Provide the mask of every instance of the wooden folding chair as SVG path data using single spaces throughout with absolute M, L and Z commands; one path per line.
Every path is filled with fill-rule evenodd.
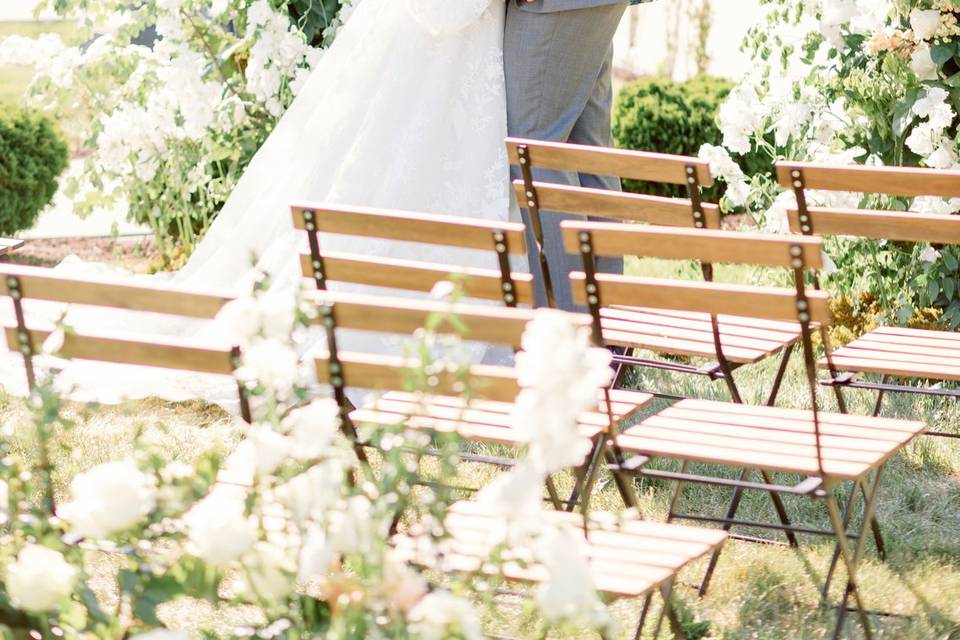
M 884 194 L 911 197 L 924 195 L 946 197 L 960 197 L 960 172 L 918 168 L 888 167 L 834 166 L 779 161 L 777 171 L 780 184 L 795 191 L 798 207 L 788 211 L 791 230 L 805 235 L 846 236 L 915 243 L 926 242 L 943 245 L 960 245 L 960 217 L 932 214 L 807 206 L 807 189 Z M 880 415 L 885 393 L 911 393 L 960 399 L 960 390 L 890 383 L 897 380 L 921 380 L 941 382 L 960 382 L 960 334 L 948 331 L 936 331 L 884 326 L 870 331 L 844 347 L 828 352 L 818 364 L 830 372 L 830 377 L 822 383 L 834 388 L 841 411 L 847 410 L 841 389 L 854 388 L 878 391 L 873 415 Z M 927 435 L 960 438 L 960 433 L 927 431 Z M 859 379 L 864 374 L 880 375 L 880 383 Z
M 22 240 L 0 237 L 0 257 L 13 252 L 23 246 L 24 242 Z
M 663 226 L 697 229 L 720 229 L 720 211 L 717 205 L 702 202 L 700 189 L 714 184 L 708 163 L 698 158 L 507 138 L 510 161 L 520 168 L 522 179 L 513 182 L 518 200 L 526 210 L 537 243 L 536 250 L 549 293 L 551 289 L 541 221 L 543 212 L 557 212 Z M 623 373 L 629 366 L 641 366 L 707 377 L 725 382 L 734 401 L 741 402 L 741 396 L 733 376 L 737 368 L 780 354 L 781 360 L 766 403 L 771 406 L 775 403 L 789 359 L 800 334 L 797 324 L 745 316 L 746 310 L 738 309 L 732 314 L 716 317 L 705 314 L 646 308 L 632 302 L 627 305 L 606 307 L 601 310 L 602 330 L 607 344 L 626 349 L 626 355 L 614 355 Z M 581 172 L 686 186 L 688 198 L 671 198 L 559 185 L 535 180 L 534 171 L 543 169 Z M 629 353 L 635 349 L 710 360 L 701 366 L 662 359 L 637 358 Z M 702 263 L 703 280 L 713 280 L 713 271 L 709 263 Z M 629 246 L 622 253 L 614 252 L 610 256 L 631 256 Z M 664 397 L 680 398 L 669 393 L 657 393 Z M 714 360 L 721 351 L 725 358 Z
M 462 338 L 477 342 L 519 348 L 526 324 L 534 318 L 532 310 L 402 299 L 327 291 L 314 293 L 320 312 L 316 322 L 325 328 L 327 353 L 316 360 L 317 381 L 330 385 L 341 408 L 346 432 L 359 445 L 356 425 L 404 426 L 409 428 L 456 433 L 467 441 L 514 447 L 523 446 L 523 438 L 511 424 L 513 402 L 520 390 L 512 366 L 473 365 L 469 371 L 475 397 L 464 399 L 461 380 L 448 371 L 437 374 L 434 387 L 428 391 L 409 388 L 411 368 L 417 364 L 401 356 L 365 353 L 345 353 L 338 346 L 337 333 L 340 329 L 409 335 L 426 325 L 435 314 L 454 314 L 468 332 Z M 584 435 L 594 441 L 594 450 L 576 474 L 575 495 L 589 496 L 598 468 L 595 462 L 604 455 L 608 439 L 617 430 L 615 426 L 647 405 L 652 399 L 651 395 L 632 391 L 598 389 L 598 410 L 582 415 L 580 427 Z M 381 393 L 374 407 L 354 409 L 345 395 L 348 387 Z M 512 459 L 465 454 L 464 459 L 501 466 L 512 466 Z M 550 498 L 556 507 L 575 508 L 574 499 L 562 502 L 552 483 L 548 483 Z M 589 326 L 590 317 L 570 314 L 571 321 Z M 441 333 L 456 333 L 456 327 L 440 325 L 436 330 Z M 585 498 L 580 505 L 586 510 L 589 501 Z
M 618 525 L 604 525 L 588 517 L 559 511 L 545 514 L 549 525 L 581 529 L 587 533 L 584 549 L 595 587 L 608 601 L 645 598 L 634 637 L 639 639 L 645 629 L 653 594 L 659 592 L 663 598 L 665 614 L 676 639 L 687 637 L 672 604 L 672 592 L 678 574 L 693 562 L 720 548 L 728 536 L 721 531 L 635 520 Z M 492 533 L 503 529 L 502 517 L 489 506 L 469 501 L 460 501 L 452 506 L 445 520 L 450 546 L 443 560 L 452 571 L 473 575 L 489 572 Z M 529 554 L 507 549 L 500 554 L 503 559 L 502 577 L 511 582 L 538 584 L 549 577 L 545 568 L 529 558 Z M 407 562 L 429 566 L 431 562 L 410 538 L 398 537 L 395 547 Z M 662 615 L 652 637 L 660 637 Z
M 34 360 L 44 341 L 55 329 L 49 322 L 31 320 L 24 308 L 24 302 L 35 301 L 82 307 L 146 312 L 199 320 L 212 320 L 231 298 L 215 294 L 172 290 L 157 286 L 135 285 L 102 279 L 68 277 L 58 275 L 50 269 L 0 264 L 0 297 L 8 298 L 12 304 L 12 318 L 3 322 L 8 347 L 20 352 L 23 357 L 28 385 L 32 389 L 37 385 Z M 128 365 L 135 365 L 218 375 L 231 376 L 240 362 L 240 349 L 234 346 L 203 343 L 193 340 L 135 334 L 123 335 L 116 332 L 96 332 L 83 329 L 66 331 L 63 345 L 57 355 L 65 358 Z M 247 423 L 251 420 L 249 403 L 244 388 L 237 384 L 242 417 Z
M 523 225 L 506 222 L 494 223 L 459 217 L 313 203 L 293 204 L 292 211 L 295 229 L 307 231 L 309 252 L 300 256 L 304 276 L 312 279 L 320 290 L 327 289 L 327 282 L 340 282 L 408 291 L 430 292 L 437 282 L 449 280 L 453 274 L 458 277 L 466 298 L 498 301 L 509 307 L 533 304 L 533 279 L 530 274 L 511 271 L 510 256 L 526 256 Z M 466 268 L 458 265 L 436 264 L 413 260 L 401 260 L 349 253 L 330 252 L 323 249 L 320 234 L 332 234 L 428 244 L 491 252 L 491 264 L 496 264 L 498 269 Z
M 617 470 L 678 482 L 670 504 L 669 518 L 718 523 L 727 531 L 735 524 L 788 532 L 835 537 L 837 554 L 831 563 L 822 594 L 825 602 L 837 557 L 842 558 L 848 577 L 835 637 L 839 636 L 848 600 L 852 597 L 867 637 L 871 629 L 858 583 L 858 572 L 876 516 L 876 503 L 884 462 L 925 429 L 920 422 L 824 413 L 819 410 L 815 353 L 812 340 L 813 324 L 827 325 L 831 320 L 827 294 L 807 287 L 807 271 L 822 268 L 822 246 L 820 238 L 683 230 L 590 223 L 563 223 L 565 246 L 583 257 L 584 272 L 574 274 L 581 300 L 591 308 L 597 340 L 602 340 L 600 311 L 604 305 L 639 304 L 660 308 L 714 314 L 747 312 L 753 316 L 782 322 L 798 321 L 812 409 L 802 410 L 686 399 L 630 428 L 616 438 L 615 447 L 624 455 L 636 455 Z M 795 288 L 785 288 L 641 278 L 595 273 L 593 257 L 605 251 L 620 251 L 626 242 L 642 256 L 785 268 L 793 272 Z M 745 490 L 808 496 L 825 501 L 830 531 L 798 526 L 790 522 L 775 498 L 780 523 L 746 522 L 735 518 Z M 733 488 L 733 496 L 724 517 L 683 514 L 677 510 L 684 484 L 690 482 Z M 655 470 L 647 464 L 658 457 L 683 461 L 679 472 Z M 859 531 L 851 531 L 853 508 L 860 494 L 863 498 L 863 519 Z M 784 473 L 807 478 L 794 485 L 776 484 L 773 473 Z M 709 473 L 716 466 L 741 470 L 738 481 Z M 845 510 L 840 508 L 835 491 L 845 483 L 851 484 Z M 705 592 L 718 559 L 715 552 L 700 589 Z M 710 465 L 703 471 L 690 470 L 692 462 Z M 761 472 L 762 482 L 752 482 L 753 469 Z

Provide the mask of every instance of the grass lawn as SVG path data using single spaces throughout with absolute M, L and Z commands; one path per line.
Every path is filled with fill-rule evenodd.
M 875 638 L 916 640 L 960 640 L 960 441 L 921 437 L 889 463 L 878 507 L 889 553 L 885 563 L 870 549 L 860 578 L 868 607 L 899 615 L 874 619 Z M 705 562 L 683 573 L 677 594 L 690 637 L 745 640 L 812 639 L 830 638 L 836 611 L 818 607 L 820 580 L 833 548 L 828 539 L 801 537 L 801 553 L 784 546 L 731 541 L 723 553 L 710 592 L 700 600 L 695 591 Z M 90 411 L 74 405 L 78 426 L 65 442 L 57 461 L 59 487 L 63 487 L 77 471 L 130 453 L 132 434 L 142 426 L 184 460 L 212 445 L 234 446 L 241 432 L 224 412 L 199 402 L 174 404 L 150 400 Z M 888 398 L 885 415 L 923 418 L 934 428 L 960 433 L 960 403 L 902 396 Z M 632 373 L 631 384 L 706 398 L 727 399 L 723 384 L 649 371 Z M 518 600 L 504 599 L 497 611 L 489 613 L 487 629 L 504 635 L 528 633 L 535 625 Z M 777 364 L 772 361 L 740 369 L 735 376 L 746 401 L 757 404 L 765 398 Z M 681 508 L 688 513 L 723 514 L 730 492 L 689 485 L 683 495 Z M 665 483 L 645 481 L 637 485 L 645 518 L 660 519 L 666 514 L 672 487 Z M 793 358 L 779 401 L 780 406 L 803 407 L 809 405 L 800 358 Z M 189 608 L 166 611 L 168 623 L 224 630 L 230 623 L 206 610 Z M 822 502 L 796 498 L 785 498 L 792 519 L 817 528 L 828 528 Z M 631 601 L 613 604 L 613 613 L 622 623 L 617 638 L 631 638 L 639 606 Z M 772 515 L 767 495 L 751 494 L 744 500 L 740 516 L 767 521 Z M 619 510 L 623 505 L 606 477 L 593 504 L 598 509 Z M 26 414 L 22 401 L 0 397 L 0 420 L 22 422 Z M 491 479 L 491 469 L 465 463 L 462 468 L 463 481 L 477 486 Z M 851 412 L 870 413 L 873 400 L 867 393 L 847 392 Z M 627 267 L 634 272 L 661 274 L 672 269 L 646 262 L 634 262 Z M 103 598 L 110 599 L 110 560 L 104 560 Z M 862 637 L 851 616 L 842 638 Z M 742 281 L 764 277 L 743 270 L 726 273 Z M 822 394 L 825 408 L 834 406 L 832 395 Z M 561 476 L 557 483 L 568 488 L 572 479 Z M 842 585 L 835 582 L 833 598 L 839 597 Z M 756 530 L 741 533 L 768 535 Z
M 0 39 L 12 35 L 34 38 L 46 33 L 53 33 L 58 34 L 68 43 L 73 42 L 75 29 L 71 22 L 0 22 Z M 33 75 L 32 68 L 15 65 L 0 65 L 0 103 L 16 103 L 20 101 Z

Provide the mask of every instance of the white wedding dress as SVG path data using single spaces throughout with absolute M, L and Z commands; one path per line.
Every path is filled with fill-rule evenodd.
M 506 122 L 502 51 L 504 0 L 362 0 L 251 164 L 186 266 L 168 279 L 177 288 L 247 294 L 255 274 L 269 272 L 273 285 L 293 289 L 301 283 L 298 254 L 304 238 L 291 224 L 290 203 L 305 200 L 466 216 L 492 221 L 510 217 L 509 172 L 505 148 Z M 61 363 L 60 383 L 79 398 L 102 401 L 151 396 L 177 400 L 201 397 L 232 408 L 235 394 L 230 380 L 210 381 L 191 374 L 80 362 Z M 326 250 L 467 266 L 497 267 L 490 256 L 444 248 L 326 235 L 320 241 Z M 216 332 L 216 328 L 160 324 L 144 317 L 132 327 L 129 312 L 115 320 L 74 310 L 67 322 L 81 333 L 87 323 L 101 331 L 135 332 L 147 325 L 152 334 L 159 327 L 172 334 L 197 336 Z M 15 354 L 8 352 L 0 368 L 0 384 L 11 393 L 24 393 L 23 368 Z M 104 271 L 95 264 L 64 264 L 61 270 L 70 275 Z M 346 345 L 355 350 L 382 349 L 373 336 L 366 343 Z

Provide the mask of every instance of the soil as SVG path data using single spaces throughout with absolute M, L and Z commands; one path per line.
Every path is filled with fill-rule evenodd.
M 160 260 L 151 238 L 138 236 L 114 238 L 72 238 L 27 240 L 21 248 L 7 255 L 0 257 L 0 262 L 49 267 L 55 266 L 67 257 L 73 255 L 86 262 L 96 262 L 138 273 L 151 273 Z

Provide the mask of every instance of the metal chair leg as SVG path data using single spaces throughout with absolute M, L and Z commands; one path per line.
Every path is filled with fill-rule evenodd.
M 672 631 L 676 640 L 686 640 L 687 636 L 683 628 L 682 623 L 672 603 L 673 579 L 661 585 L 660 589 L 664 604 L 663 612 L 669 623 Z M 657 630 L 657 635 L 659 635 L 659 624 Z
M 767 406 L 775 406 L 775 405 L 791 355 L 795 347 L 795 343 L 789 345 L 784 349 L 775 379 L 766 403 Z
M 672 522 L 677 512 L 676 508 L 681 496 L 684 483 L 682 480 L 678 480 L 673 493 L 670 503 L 666 522 L 668 523 Z M 689 467 L 689 462 L 684 459 L 679 474 L 685 474 Z
M 882 467 L 875 471 L 871 486 L 866 491 L 863 525 L 857 538 L 855 547 L 851 550 L 836 498 L 829 487 L 825 487 L 827 490 L 825 498 L 828 512 L 843 562 L 847 571 L 847 587 L 840 608 L 845 611 L 847 602 L 852 595 L 866 640 L 871 640 L 873 636 L 868 615 L 858 583 L 858 570 L 864 556 L 870 532 L 867 524 L 875 517 L 876 505 L 882 473 Z M 835 637 L 839 637 L 840 628 L 835 630 Z M 838 621 L 842 624 L 842 617 L 838 617 Z M 856 492 L 855 486 L 852 492 Z
M 775 510 L 782 525 L 786 527 L 790 527 L 791 523 L 781 496 L 775 491 L 768 491 L 770 496 Z M 799 546 L 795 533 L 790 529 L 786 529 L 784 532 L 790 546 L 795 548 Z M 766 470 L 761 470 L 761 475 L 765 483 L 769 485 L 775 485 L 772 476 Z
M 717 547 L 711 555 L 707 568 L 698 590 L 698 595 L 701 597 L 705 596 L 709 586 L 721 553 L 721 547 Z M 738 487 L 734 489 L 724 519 L 731 520 L 736 516 L 743 494 L 743 487 Z M 740 483 L 748 480 L 751 474 L 751 470 L 745 468 L 741 470 L 739 478 Z M 729 531 L 733 526 L 732 522 L 725 522 L 721 528 L 725 531 Z
M 872 415 L 874 417 L 879 416 L 882 409 L 882 406 L 885 395 L 885 390 L 879 388 L 876 401 Z M 881 385 L 886 384 L 889 377 L 887 374 L 884 374 L 881 379 L 880 383 Z

